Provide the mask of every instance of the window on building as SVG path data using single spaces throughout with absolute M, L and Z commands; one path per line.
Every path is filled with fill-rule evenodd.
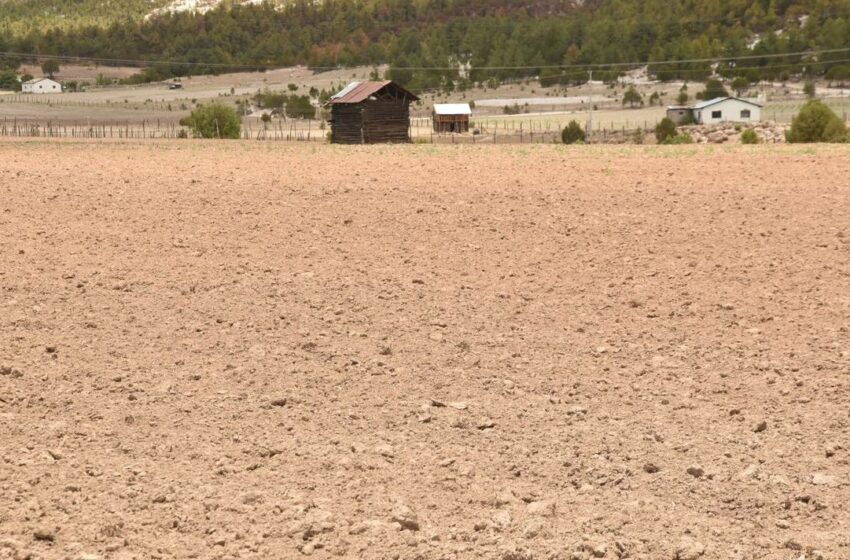
M 751 112 L 749 109 L 745 109 L 740 111 L 740 117 L 743 119 L 747 119 L 751 118 Z
M 712 111 L 712 118 L 714 119 L 718 119 L 722 118 L 722 111 Z

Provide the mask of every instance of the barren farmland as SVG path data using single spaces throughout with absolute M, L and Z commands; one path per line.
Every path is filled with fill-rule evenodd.
M 850 559 L 850 151 L 846 147 L 746 146 L 741 147 L 389 146 L 360 147 L 232 142 L 84 142 L 3 140 L 0 154 L 0 559 L 357 558 L 369 559 L 772 560 Z

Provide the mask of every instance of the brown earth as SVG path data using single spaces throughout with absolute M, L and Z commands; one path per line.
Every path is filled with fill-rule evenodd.
M 710 147 L 416 146 L 359 148 L 227 142 L 95 143 L 1 141 L 0 157 L 0 558 L 138 559 L 209 558 L 521 559 L 848 559 L 850 555 L 850 153 L 846 147 Z

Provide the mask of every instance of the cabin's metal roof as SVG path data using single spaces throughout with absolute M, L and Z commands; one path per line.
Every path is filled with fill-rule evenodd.
M 753 101 L 736 97 L 730 97 L 719 97 L 709 100 L 703 101 L 692 106 L 691 108 L 694 110 L 699 110 L 716 104 L 722 102 L 729 100 L 735 100 L 752 105 L 758 107 L 762 107 L 762 105 Z
M 437 115 L 471 115 L 472 113 L 470 106 L 466 103 L 454 103 L 450 104 L 434 104 L 434 113 Z
M 393 85 L 403 92 L 412 100 L 419 100 L 416 96 L 392 81 L 388 80 L 384 81 L 376 81 L 352 82 L 342 90 L 329 98 L 329 104 L 352 103 L 359 103 L 367 99 L 389 85 Z

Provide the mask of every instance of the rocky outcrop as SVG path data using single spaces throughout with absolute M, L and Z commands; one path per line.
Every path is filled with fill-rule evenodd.
M 751 128 L 755 131 L 762 143 L 785 143 L 785 135 L 788 125 L 768 122 L 760 122 L 749 125 L 738 123 L 725 123 L 714 125 L 699 125 L 681 126 L 678 130 L 682 133 L 687 133 L 692 137 L 695 143 L 739 143 L 741 134 L 744 130 Z

